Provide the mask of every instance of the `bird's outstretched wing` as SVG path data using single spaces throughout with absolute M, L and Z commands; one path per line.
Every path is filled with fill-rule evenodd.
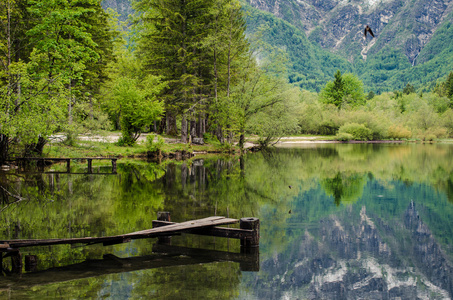
M 374 39 L 374 34 L 369 26 L 367 25 L 364 30 L 364 35 L 366 39 L 367 32 L 369 32 Z

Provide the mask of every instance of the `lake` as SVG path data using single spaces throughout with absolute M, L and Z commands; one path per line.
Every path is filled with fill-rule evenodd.
M 0 240 L 17 239 L 85 237 L 107 236 L 151 228 L 158 211 L 170 211 L 172 221 L 179 222 L 216 215 L 234 218 L 255 217 L 260 219 L 260 253 L 241 255 L 239 240 L 185 234 L 171 238 L 171 246 L 157 245 L 155 239 L 135 240 L 120 245 L 58 246 L 21 248 L 22 255 L 37 255 L 38 263 L 33 271 L 23 270 L 21 275 L 11 274 L 11 259 L 3 258 L 3 275 L 0 279 L 0 299 L 74 299 L 89 298 L 112 299 L 451 299 L 453 295 L 453 144 L 300 144 L 244 156 L 198 156 L 188 161 L 166 161 L 160 164 L 140 160 L 118 159 L 117 173 L 112 175 L 110 161 L 93 161 L 93 174 L 86 174 L 86 162 L 72 163 L 71 174 L 65 174 L 66 164 L 56 164 L 46 168 L 45 173 L 12 171 L 0 173 L 1 191 Z

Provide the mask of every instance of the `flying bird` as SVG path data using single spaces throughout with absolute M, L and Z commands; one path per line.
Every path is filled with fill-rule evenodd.
M 371 29 L 367 24 L 364 30 L 364 35 L 366 39 L 367 33 L 368 31 L 373 38 L 374 38 L 374 35 Z

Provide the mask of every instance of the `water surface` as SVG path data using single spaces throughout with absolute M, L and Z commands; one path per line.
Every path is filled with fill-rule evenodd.
M 197 157 L 189 161 L 156 163 L 136 160 L 118 160 L 118 174 L 104 175 L 95 173 L 110 173 L 109 162 L 93 162 L 94 174 L 64 174 L 66 165 L 53 165 L 45 170 L 53 174 L 9 172 L 1 175 L 3 201 L 0 216 L 0 239 L 54 238 L 115 235 L 149 228 L 158 211 L 171 211 L 172 220 L 177 222 L 217 215 L 239 218 L 254 216 L 261 220 L 259 263 L 255 268 L 249 268 L 241 261 L 239 241 L 220 238 L 183 235 L 172 238 L 172 246 L 180 252 L 158 248 L 153 240 L 139 240 L 124 244 L 104 247 L 99 245 L 81 247 L 59 246 L 22 249 L 23 255 L 32 254 L 39 257 L 37 270 L 19 275 L 9 275 L 10 260 L 5 257 L 3 275 L 0 279 L 0 297 L 12 299 L 75 298 L 140 299 L 387 299 L 450 299 L 453 295 L 453 146 L 438 144 L 411 145 L 311 144 L 302 147 L 250 154 L 244 157 Z M 86 173 L 86 162 L 72 165 L 71 172 Z M 19 203 L 14 201 L 10 194 L 21 195 Z

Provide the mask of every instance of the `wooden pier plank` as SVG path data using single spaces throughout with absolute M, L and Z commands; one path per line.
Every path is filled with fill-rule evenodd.
M 126 242 L 130 241 L 132 239 L 150 238 L 165 235 L 169 235 L 187 230 L 198 228 L 204 228 L 212 226 L 231 224 L 239 222 L 239 220 L 217 216 L 215 217 L 210 217 L 202 219 L 189 221 L 180 223 L 176 223 L 171 225 L 144 230 L 121 235 L 101 237 L 88 237 L 78 238 L 56 239 L 12 240 L 1 240 L 0 243 L 8 244 L 10 248 L 6 249 L 0 249 L 0 251 L 8 251 L 12 248 L 16 248 L 38 246 L 44 246 L 62 244 L 98 244 L 96 243 L 112 244 Z

